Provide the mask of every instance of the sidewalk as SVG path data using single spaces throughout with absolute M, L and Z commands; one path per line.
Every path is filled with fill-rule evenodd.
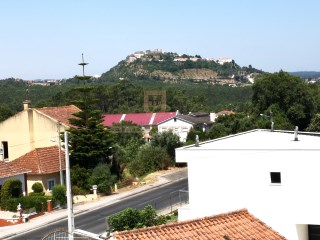
M 152 183 L 145 185 L 143 185 L 133 189 L 108 196 L 102 197 L 95 201 L 85 203 L 81 203 L 73 206 L 73 211 L 74 215 L 76 215 L 86 211 L 100 208 L 100 207 L 109 205 L 115 202 L 120 199 L 141 193 L 171 182 L 177 181 L 181 179 L 187 178 L 187 168 L 181 168 L 169 173 L 164 174 L 159 177 L 157 182 Z M 67 217 L 67 209 L 59 209 L 38 217 L 32 219 L 28 222 L 12 226 L 2 227 L 0 229 L 0 239 L 5 239 L 11 236 L 29 231 L 45 225 L 62 219 Z

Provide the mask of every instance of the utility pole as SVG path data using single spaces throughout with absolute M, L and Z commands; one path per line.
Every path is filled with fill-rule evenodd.
M 73 240 L 74 226 L 73 206 L 72 201 L 71 187 L 70 172 L 69 150 L 68 147 L 68 133 L 66 130 L 64 133 L 65 146 L 65 150 L 66 170 L 66 181 L 67 199 L 68 219 L 68 230 L 69 240 Z
M 64 185 L 63 174 L 62 166 L 61 151 L 61 146 L 60 131 L 61 122 L 59 121 L 57 121 L 57 125 L 58 139 L 58 148 L 59 154 L 58 152 L 59 157 L 59 161 L 60 173 L 60 184 L 63 185 Z

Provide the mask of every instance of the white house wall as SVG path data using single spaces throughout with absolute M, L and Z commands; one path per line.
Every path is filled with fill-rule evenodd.
M 320 209 L 320 195 L 318 191 L 320 185 L 319 162 L 320 150 L 316 149 L 302 150 L 304 149 L 274 150 L 263 150 L 259 149 L 251 150 L 219 150 L 191 148 L 176 149 L 176 156 L 177 162 L 188 162 L 189 198 L 189 207 L 182 210 L 178 220 L 183 220 L 212 215 L 244 208 L 290 240 L 307 240 L 307 224 L 320 225 L 319 213 Z M 281 184 L 271 184 L 270 172 L 281 172 Z
M 158 125 L 158 131 L 159 133 L 171 130 L 172 132 L 177 134 L 180 138 L 181 143 L 182 142 L 186 142 L 186 140 L 188 133 L 192 127 L 193 127 L 191 123 L 188 123 L 180 120 L 176 118 L 176 122 L 173 118 Z

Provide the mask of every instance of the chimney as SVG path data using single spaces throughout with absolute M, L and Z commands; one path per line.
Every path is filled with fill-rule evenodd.
M 294 137 L 295 135 L 294 140 L 294 141 L 298 141 L 298 126 L 296 126 L 294 132 Z
M 28 110 L 29 108 L 29 106 L 30 100 L 27 100 L 23 101 L 23 108 L 24 110 Z
M 211 122 L 215 122 L 216 116 L 216 114 L 214 113 L 210 113 L 210 120 Z
M 195 146 L 198 147 L 199 147 L 199 137 L 197 134 L 195 137 Z

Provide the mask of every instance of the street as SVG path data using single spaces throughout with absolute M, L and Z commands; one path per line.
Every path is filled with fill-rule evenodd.
M 181 201 L 181 194 L 180 190 L 188 190 L 188 179 L 183 179 L 154 189 L 131 196 L 120 199 L 117 202 L 92 211 L 87 211 L 75 216 L 75 228 L 80 229 L 98 234 L 100 234 L 106 231 L 106 217 L 119 212 L 124 209 L 129 207 L 141 209 L 146 205 L 150 204 L 158 210 L 166 208 L 170 208 L 170 206 Z M 45 226 L 42 226 L 32 231 L 22 234 L 13 236 L 6 239 L 29 240 L 42 239 L 43 237 L 57 229 L 67 229 L 67 219 L 62 220 Z

